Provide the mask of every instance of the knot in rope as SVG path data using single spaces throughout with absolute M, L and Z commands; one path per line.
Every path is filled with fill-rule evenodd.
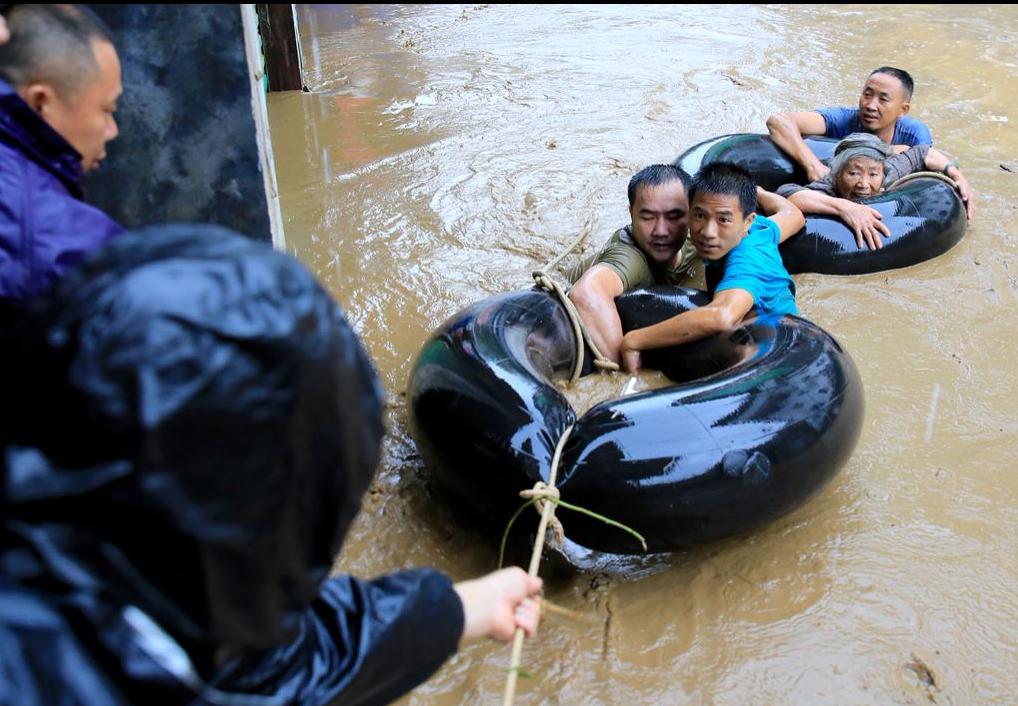
M 558 505 L 560 500 L 560 493 L 558 488 L 547 484 L 542 481 L 538 481 L 533 488 L 520 491 L 520 497 L 528 500 L 537 499 L 534 506 L 539 515 L 543 515 L 546 504 Z M 551 536 L 546 538 L 546 543 L 553 548 L 560 548 L 564 546 L 565 538 L 564 529 L 557 515 L 551 514 L 548 521 L 548 528 L 551 532 Z
M 531 273 L 537 285 L 549 291 L 554 291 L 556 284 L 555 282 L 548 273 L 542 270 L 537 270 Z
M 525 499 L 541 498 L 536 505 L 538 512 L 542 512 L 544 503 L 548 500 L 556 502 L 560 499 L 560 493 L 557 487 L 550 486 L 542 481 L 538 481 L 533 488 L 520 491 L 519 496 Z

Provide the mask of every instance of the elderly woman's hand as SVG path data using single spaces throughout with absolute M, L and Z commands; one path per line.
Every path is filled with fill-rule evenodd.
M 843 203 L 839 205 L 839 216 L 854 233 L 857 244 L 860 248 L 878 249 L 884 247 L 880 236 L 889 237 L 891 233 L 887 225 L 882 222 L 882 216 L 880 212 L 866 205 L 842 199 Z

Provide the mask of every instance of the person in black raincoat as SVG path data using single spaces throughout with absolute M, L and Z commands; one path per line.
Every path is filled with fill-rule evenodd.
M 456 649 L 461 638 L 484 634 L 506 640 L 518 624 L 531 632 L 537 623 L 533 597 L 540 585 L 516 569 L 454 586 L 446 576 L 430 570 L 407 570 L 369 582 L 327 575 L 378 461 L 382 403 L 377 379 L 366 355 L 335 304 L 307 272 L 291 258 L 217 227 L 174 226 L 126 234 L 30 307 L 16 328 L 0 335 L 0 636 L 0 704 L 372 704 L 389 702 L 425 679 Z

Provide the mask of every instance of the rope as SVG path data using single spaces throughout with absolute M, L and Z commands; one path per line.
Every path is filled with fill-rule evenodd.
M 572 385 L 580 376 L 582 372 L 585 353 L 584 342 L 590 347 L 595 359 L 593 364 L 598 368 L 616 371 L 620 370 L 619 365 L 602 354 L 592 339 L 575 306 L 562 287 L 545 272 L 540 270 L 533 273 L 536 284 L 545 289 L 556 296 L 562 305 L 572 326 L 577 347 L 574 367 L 569 381 Z
M 893 182 L 891 186 L 887 188 L 887 191 L 893 191 L 913 181 L 920 179 L 936 179 L 952 186 L 953 188 L 957 188 L 957 183 L 949 177 L 939 172 L 925 171 L 914 172 L 904 176 Z
M 591 214 L 584 223 L 580 233 L 574 241 L 557 256 L 547 263 L 541 270 L 545 272 L 549 272 L 568 254 L 585 240 L 593 230 L 594 218 Z
M 548 528 L 551 527 L 555 546 L 562 546 L 565 537 L 561 522 L 554 515 L 556 506 L 560 505 L 593 516 L 607 523 L 624 529 L 636 536 L 646 549 L 646 544 L 643 537 L 628 527 L 585 509 L 563 502 L 556 486 L 557 474 L 563 448 L 574 427 L 570 425 L 564 432 L 557 443 L 549 473 L 548 482 L 538 481 L 533 488 L 521 491 L 520 496 L 528 501 L 511 517 L 504 533 L 500 549 L 499 566 L 503 563 L 505 546 L 510 529 L 517 518 L 528 506 L 535 505 L 541 516 L 528 569 L 528 576 L 537 577 Z M 584 342 L 589 346 L 595 358 L 594 365 L 600 369 L 619 370 L 619 365 L 602 354 L 591 338 L 575 306 L 565 291 L 553 278 L 551 271 L 568 254 L 587 238 L 593 229 L 593 216 L 589 216 L 579 235 L 558 255 L 532 274 L 536 285 L 554 294 L 562 304 L 570 321 L 577 345 L 577 352 L 570 385 L 578 379 L 582 371 L 585 353 Z M 510 663 L 504 693 L 503 706 L 512 706 L 519 674 L 525 633 L 522 628 L 517 628 L 513 637 Z
M 538 512 L 543 516 L 545 509 L 548 505 L 558 505 L 561 501 L 559 490 L 540 481 L 535 484 L 534 488 L 521 491 L 519 494 L 522 498 L 534 501 L 534 505 Z M 549 519 L 549 526 L 553 536 L 549 543 L 554 547 L 560 548 L 564 545 L 565 535 L 561 522 L 554 514 L 554 508 Z
M 511 517 L 503 536 L 500 550 L 499 565 L 501 569 L 508 534 L 517 517 L 528 507 L 532 505 L 536 506 L 541 515 L 528 570 L 530 576 L 536 577 L 538 570 L 545 541 L 547 528 L 551 526 L 558 542 L 564 542 L 564 534 L 560 521 L 554 516 L 555 508 L 559 505 L 595 518 L 626 531 L 638 539 L 646 552 L 647 546 L 644 537 L 634 530 L 622 524 L 586 509 L 562 501 L 556 483 L 559 464 L 564 446 L 574 427 L 569 425 L 559 440 L 554 453 L 547 483 L 540 481 L 531 489 L 524 489 L 519 495 L 528 501 Z M 512 706 L 515 696 L 516 683 L 519 675 L 525 634 L 523 628 L 517 628 L 513 637 L 511 660 L 507 678 L 503 702 L 503 706 Z
M 541 610 L 542 614 L 549 614 L 562 616 L 576 622 L 591 624 L 599 622 L 595 616 L 570 609 L 558 605 L 552 602 L 548 598 L 542 596 L 541 603 Z
M 525 634 L 523 628 L 518 627 L 514 634 L 509 672 L 507 678 L 503 702 L 503 706 L 512 706 L 514 699 L 518 673 L 520 667 Z M 555 503 L 545 501 L 541 498 L 533 498 L 534 501 L 542 503 L 541 516 L 527 574 L 536 578 L 543 548 L 546 530 L 555 508 Z M 540 483 L 536 484 L 544 487 L 539 490 L 535 485 L 535 492 L 542 492 L 546 498 L 552 496 L 558 500 L 558 491 L 555 485 L 562 450 L 573 429 L 571 424 L 565 431 L 557 444 L 549 472 L 548 484 Z
M 562 304 L 571 323 L 577 345 L 574 368 L 570 380 L 570 384 L 575 383 L 582 371 L 585 353 L 584 342 L 589 346 L 595 358 L 594 365 L 600 369 L 619 371 L 619 365 L 602 354 L 592 339 L 575 306 L 565 291 L 552 277 L 551 271 L 563 258 L 588 237 L 593 228 L 593 217 L 588 217 L 579 235 L 571 244 L 539 270 L 534 271 L 532 276 L 538 286 L 554 294 Z

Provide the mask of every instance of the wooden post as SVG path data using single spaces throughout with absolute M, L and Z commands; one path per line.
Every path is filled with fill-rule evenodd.
M 308 90 L 304 87 L 301 72 L 301 60 L 294 22 L 293 5 L 287 4 L 255 4 L 258 17 L 258 29 L 261 37 L 269 91 L 300 90 Z
M 250 4 L 241 4 L 241 14 L 244 36 L 244 44 L 250 84 L 252 109 L 255 125 L 261 171 L 264 183 L 273 246 L 280 251 L 285 252 L 285 236 L 269 126 L 268 110 L 262 72 L 263 56 L 260 50 L 258 29 L 259 21 L 257 9 Z

